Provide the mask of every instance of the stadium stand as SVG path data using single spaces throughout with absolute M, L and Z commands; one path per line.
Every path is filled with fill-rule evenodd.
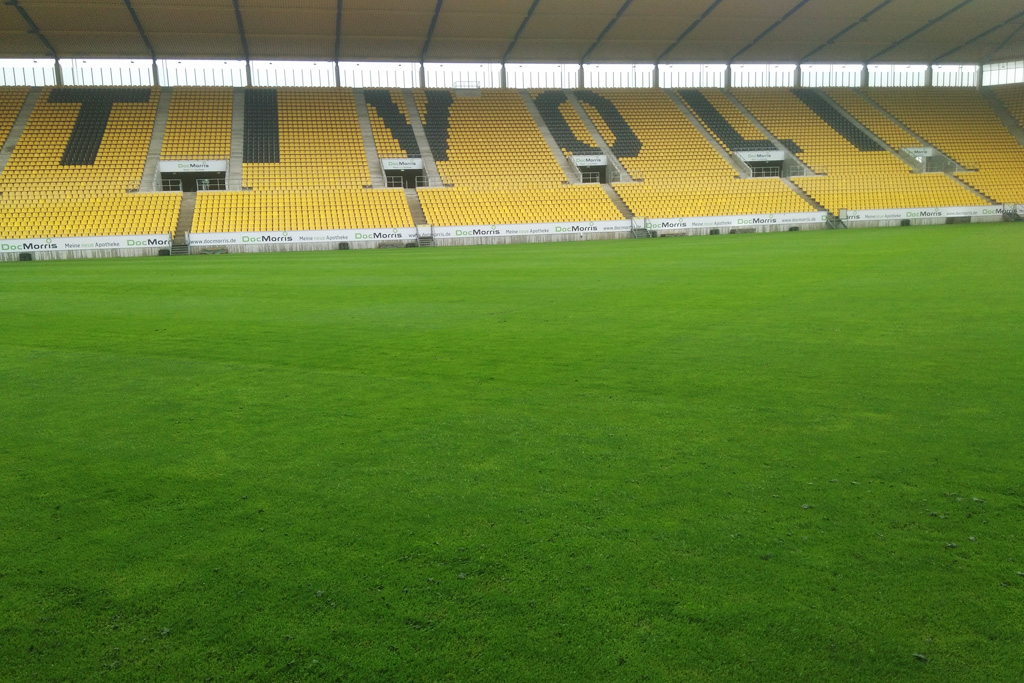
M 834 214 L 843 209 L 853 210 L 983 205 L 989 203 L 944 174 L 913 174 L 911 168 L 896 156 L 882 147 L 814 91 L 807 89 L 751 89 L 736 89 L 735 94 L 744 106 L 777 138 L 791 140 L 799 149 L 797 156 L 818 175 L 793 178 L 793 182 Z
M 1020 85 L 1010 85 L 1008 86 L 997 86 L 992 88 L 992 92 L 996 95 L 1021 127 L 1024 127 L 1024 86 Z
M 0 146 L 5 143 L 24 104 L 30 89 L 26 87 L 6 87 L 0 89 Z
M 281 231 L 352 229 L 387 229 L 413 226 L 412 216 L 402 190 L 369 190 L 349 188 L 330 191 L 320 190 L 312 191 L 198 192 L 192 231 L 199 233 Z
M 44 88 L 0 178 L 0 239 L 106 236 L 167 235 L 174 229 L 180 204 L 180 195 L 137 194 L 149 148 L 160 91 L 146 88 Z
M 602 153 L 569 101 L 565 92 L 560 90 L 547 90 L 543 91 L 532 91 L 529 95 L 533 98 L 541 116 L 556 142 L 566 156 L 598 154 Z
M 199 192 L 191 231 L 201 233 L 356 229 L 414 227 L 414 222 L 402 190 L 371 190 L 368 163 L 359 127 L 354 96 L 352 89 L 248 89 L 246 99 L 243 162 L 243 185 L 253 192 Z
M 436 116 L 435 125 L 430 127 L 435 133 L 441 133 L 436 128 L 446 129 L 445 144 L 440 153 L 432 147 L 443 181 L 453 184 L 490 185 L 503 181 L 543 183 L 563 183 L 568 181 L 536 126 L 519 93 L 513 90 L 484 90 L 480 97 L 455 97 L 448 93 L 451 99 L 446 118 L 440 106 L 446 99 L 430 91 L 416 91 L 417 107 L 426 106 L 428 114 L 424 119 L 425 125 L 431 122 L 431 112 Z M 427 100 L 428 93 L 434 96 Z
M 933 146 L 965 168 L 977 170 L 955 174 L 961 179 L 996 202 L 1007 203 L 1019 201 L 1024 195 L 1024 150 L 978 91 L 972 88 L 912 89 L 891 90 L 875 88 L 867 90 L 869 97 Z
M 374 140 L 380 158 L 416 158 L 422 155 L 412 127 L 403 97 L 400 92 L 381 89 L 366 89 L 365 96 Z
M 905 147 L 919 146 L 920 141 L 895 122 L 862 96 L 855 90 L 847 88 L 831 88 L 824 90 L 828 96 L 869 130 L 894 149 L 898 150 Z
M 775 146 L 741 113 L 722 91 L 689 89 L 678 91 L 680 96 L 697 118 L 724 148 L 729 152 L 768 151 L 774 150 Z
M 172 90 L 166 130 L 161 150 L 161 160 L 226 160 L 230 157 L 231 147 L 233 94 L 230 88 L 205 88 L 179 87 Z
M 435 225 L 452 226 L 571 222 L 621 220 L 622 216 L 599 185 L 554 186 L 537 185 L 530 187 L 489 187 L 421 188 L 419 193 L 427 219 Z
M 510 223 L 549 223 L 579 221 L 621 220 L 623 216 L 599 185 L 568 186 L 568 179 L 544 139 L 519 92 L 512 90 L 482 90 L 480 97 L 455 97 L 451 91 L 420 90 L 415 92 L 415 98 L 428 140 L 442 178 L 450 188 L 420 188 L 418 192 L 427 221 L 435 225 L 465 226 Z
M 604 90 L 600 91 L 580 91 L 576 94 L 597 128 L 634 180 L 644 179 L 642 183 L 615 183 L 614 188 L 635 216 L 661 218 L 807 212 L 816 210 L 778 178 L 738 179 L 735 171 L 710 144 L 663 91 L 652 90 Z

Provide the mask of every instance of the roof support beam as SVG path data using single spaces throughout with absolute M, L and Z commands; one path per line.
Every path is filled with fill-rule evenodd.
M 1015 21 L 1024 17 L 1024 12 L 1020 12 L 1012 17 L 973 37 L 961 44 L 937 56 L 930 61 L 933 63 L 937 62 L 969 46 L 995 32 L 1009 25 Z M 1015 32 L 1012 32 L 1007 40 L 1012 39 Z M 996 49 L 996 51 L 1006 45 L 1005 42 Z M 989 58 L 993 55 L 990 53 Z M 1020 26 L 1024 27 L 1024 23 Z
M 787 12 L 778 20 L 759 35 L 752 41 L 733 56 L 729 62 L 733 62 L 777 28 L 784 23 L 811 0 L 800 0 L 794 7 Z
M 232 0 L 235 12 L 239 35 L 244 57 L 246 64 L 246 74 L 247 86 L 252 86 L 251 67 L 251 60 L 242 14 L 238 0 Z
M 334 57 L 335 63 L 340 61 L 342 42 L 342 22 L 343 0 L 337 0 L 337 6 L 335 30 Z
M 624 4 L 597 38 L 580 59 L 581 64 L 585 63 L 594 50 L 595 50 L 605 37 L 624 14 L 634 0 L 626 0 Z
M 1013 31 L 995 48 L 982 60 L 980 64 L 984 65 L 990 62 L 994 57 L 1001 50 L 1024 29 L 1024 23 L 1023 23 Z M 980 83 L 980 77 L 979 79 L 979 85 Z
M 532 4 L 519 27 L 503 56 L 501 62 L 504 70 L 504 66 L 507 62 L 508 58 L 516 45 L 539 4 L 540 0 L 533 0 Z
M 431 20 L 426 38 L 421 53 L 420 61 L 421 65 L 426 62 L 426 57 L 439 17 L 440 12 L 443 4 L 443 0 L 437 0 L 437 2 L 433 16 Z M 421 87 L 425 87 L 424 83 Z
M 137 29 L 142 40 L 150 55 L 151 59 L 155 62 L 157 58 L 155 51 L 144 29 L 138 16 L 131 3 L 131 0 L 123 0 L 126 7 Z
M 973 0 L 964 0 L 964 1 L 907 35 L 871 57 L 867 61 L 870 63 L 916 36 L 942 21 L 973 2 Z
M 655 64 L 659 64 L 684 41 L 686 37 L 702 23 L 724 0 L 714 0 L 710 6 L 667 48 L 655 59 Z
M 880 4 L 860 18 L 843 29 L 824 43 L 805 55 L 800 59 L 800 63 L 806 63 L 812 56 L 835 43 L 841 37 L 861 24 L 866 22 L 875 14 L 891 4 L 895 0 L 883 0 Z
M 57 52 L 52 44 L 42 32 L 24 7 L 21 6 L 18 0 L 4 0 L 4 3 L 15 8 L 29 27 L 29 32 L 36 35 L 43 44 L 51 57 L 55 59 L 59 59 Z M 58 64 L 57 68 L 59 80 L 60 68 Z

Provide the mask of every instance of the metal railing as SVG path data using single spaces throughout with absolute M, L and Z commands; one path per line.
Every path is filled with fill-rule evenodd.
M 179 179 L 161 179 L 161 191 L 168 192 L 182 192 L 182 181 Z
M 222 191 L 226 190 L 226 178 L 217 178 L 203 179 L 201 178 L 196 180 L 197 186 L 197 191 Z

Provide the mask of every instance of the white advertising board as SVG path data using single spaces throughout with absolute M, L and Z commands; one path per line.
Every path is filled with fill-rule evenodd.
M 571 158 L 576 167 L 598 167 L 607 165 L 607 155 L 573 155 Z
M 403 228 L 397 229 L 381 228 L 376 229 L 350 230 L 346 229 L 328 230 L 280 231 L 216 233 L 189 233 L 189 246 L 216 246 L 270 244 L 287 244 L 324 242 L 375 241 L 400 240 L 415 240 L 418 232 L 415 228 Z
M 776 162 L 785 160 L 785 152 L 779 150 L 774 151 L 762 151 L 736 152 L 736 156 L 740 159 L 746 162 Z
M 161 173 L 191 173 L 214 172 L 227 172 L 228 162 L 221 160 L 172 160 L 172 161 L 159 161 L 159 169 Z
M 790 213 L 732 216 L 646 219 L 647 229 L 660 230 L 688 229 L 745 228 L 770 227 L 777 225 L 788 225 L 818 223 L 825 223 L 827 216 L 826 212 L 809 212 L 805 213 Z
M 381 159 L 382 168 L 386 171 L 417 170 L 421 170 L 424 168 L 422 158 L 406 158 L 402 159 Z
M 575 222 L 535 224 L 496 225 L 482 226 L 463 226 L 435 227 L 432 234 L 436 238 L 474 238 L 577 234 L 626 231 L 630 229 L 631 223 L 627 219 L 618 221 Z
M 950 218 L 999 216 L 1004 213 L 1003 207 L 997 206 L 972 206 L 968 207 L 939 207 L 904 209 L 872 210 L 842 211 L 840 217 L 845 221 L 871 221 L 940 218 Z
M 932 147 L 905 147 L 900 150 L 916 158 L 929 158 L 935 156 L 936 149 Z
M 85 237 L 69 237 L 15 240 L 0 240 L 0 252 L 36 252 L 78 250 L 122 249 L 145 248 L 165 248 L 170 246 L 171 242 L 168 235 L 150 235 L 148 236 L 107 236 Z

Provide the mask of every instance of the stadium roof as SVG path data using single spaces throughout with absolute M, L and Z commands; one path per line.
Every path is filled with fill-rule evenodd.
M 1024 58 L 1024 9 L 1019 0 L 76 0 L 2 0 L 0 7 L 0 57 L 181 58 L 372 61 L 579 63 L 714 63 L 737 62 L 980 63 Z

